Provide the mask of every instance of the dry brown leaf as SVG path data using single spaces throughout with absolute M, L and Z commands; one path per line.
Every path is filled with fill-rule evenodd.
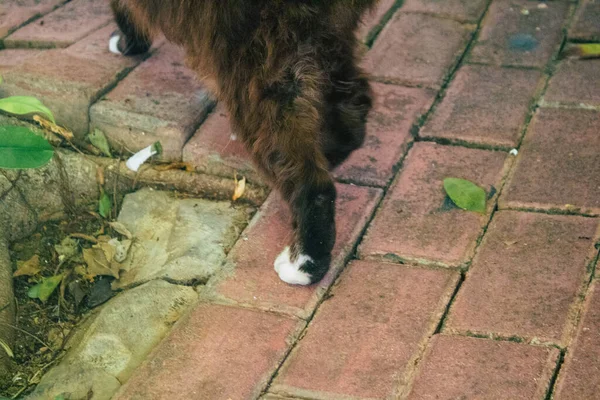
M 100 186 L 104 186 L 105 183 L 104 168 L 99 166 L 96 170 L 96 176 L 97 182 Z
M 192 172 L 194 171 L 194 167 L 188 162 L 173 162 L 173 163 L 157 165 L 153 167 L 156 170 L 160 171 L 175 170 L 173 169 L 180 170 L 184 170 L 187 172 Z
M 13 274 L 14 277 L 23 276 L 33 276 L 37 274 L 42 270 L 39 264 L 39 255 L 35 255 L 26 261 L 17 261 L 17 266 L 18 266 L 17 270 Z
M 61 127 L 46 119 L 38 115 L 33 115 L 33 119 L 44 129 L 60 136 L 64 138 L 69 141 L 72 141 L 74 137 L 72 132 L 65 128 Z
M 245 191 L 246 182 L 246 178 L 242 176 L 242 179 L 238 180 L 236 175 L 234 178 L 235 186 L 234 193 L 231 200 L 235 201 L 243 196 L 243 195 Z
M 93 277 L 99 275 L 112 276 L 118 279 L 120 267 L 113 259 L 115 254 L 115 248 L 110 244 L 102 242 L 89 249 L 83 249 L 83 257 L 87 265 L 87 274 Z
M 114 221 L 116 222 L 110 222 L 109 225 L 117 232 L 131 240 L 133 236 L 130 231 L 126 228 L 124 224 Z

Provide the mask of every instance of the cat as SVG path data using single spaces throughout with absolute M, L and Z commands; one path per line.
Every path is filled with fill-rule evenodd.
M 291 285 L 308 285 L 320 281 L 329 269 L 336 233 L 334 218 L 336 191 L 330 172 L 364 142 L 366 120 L 372 105 L 372 92 L 366 75 L 359 66 L 358 43 L 355 32 L 364 13 L 373 8 L 378 0 L 111 0 L 111 6 L 119 29 L 110 36 L 109 51 L 125 55 L 134 55 L 148 52 L 154 36 L 161 32 L 169 41 L 184 47 L 187 64 L 226 107 L 230 114 L 232 129 L 244 143 L 258 169 L 280 193 L 291 209 L 293 237 L 291 242 L 275 260 L 274 267 L 281 280 Z

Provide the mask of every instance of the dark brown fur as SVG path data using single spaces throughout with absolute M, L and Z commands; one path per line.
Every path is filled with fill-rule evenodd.
M 335 189 L 329 170 L 340 163 L 364 141 L 366 116 L 372 105 L 369 85 L 356 60 L 357 44 L 354 33 L 360 18 L 377 0 L 112 0 L 112 6 L 120 29 L 124 34 L 119 47 L 126 55 L 147 51 L 154 35 L 161 32 L 171 41 L 185 47 L 189 66 L 197 72 L 229 110 L 234 131 L 240 136 L 261 171 L 281 193 L 292 209 L 295 235 L 291 248 L 292 261 L 302 252 L 314 260 L 301 268 L 316 281 L 320 280 L 328 269 L 335 237 L 334 211 Z

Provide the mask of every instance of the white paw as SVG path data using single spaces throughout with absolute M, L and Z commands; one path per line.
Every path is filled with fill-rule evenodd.
M 110 52 L 115 54 L 122 55 L 121 51 L 118 48 L 118 43 L 120 39 L 120 35 L 115 33 L 110 37 L 109 42 L 109 50 Z
M 312 260 L 308 255 L 300 254 L 296 261 L 292 263 L 290 260 L 290 250 L 287 246 L 282 253 L 277 258 L 274 263 L 274 267 L 281 280 L 289 284 L 296 285 L 309 285 L 311 281 L 310 275 L 305 272 L 300 271 L 300 267 L 306 262 Z

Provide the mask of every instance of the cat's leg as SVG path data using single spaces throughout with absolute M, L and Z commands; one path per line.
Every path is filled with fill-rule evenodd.
M 330 168 L 334 168 L 343 162 L 351 153 L 363 144 L 366 133 L 366 126 L 367 116 L 372 107 L 372 92 L 367 78 L 355 64 L 350 55 L 346 61 L 347 67 L 335 72 L 333 76 L 331 89 L 327 97 L 326 128 L 323 132 L 323 150 L 330 164 Z
M 111 0 L 111 6 L 117 24 L 119 29 L 111 34 L 109 41 L 109 49 L 112 53 L 126 55 L 136 55 L 145 53 L 150 49 L 151 41 L 149 34 L 143 27 L 136 25 L 130 11 L 124 6 L 120 0 Z
M 321 280 L 329 268 L 336 232 L 334 222 L 336 190 L 328 169 L 328 162 L 322 150 L 320 140 L 324 114 L 324 92 L 320 86 L 321 79 L 313 74 L 304 72 L 294 74 L 293 78 L 277 82 L 271 82 L 260 89 L 260 84 L 255 82 L 251 85 L 259 95 L 246 106 L 250 109 L 239 108 L 237 115 L 241 136 L 259 167 L 271 180 L 291 209 L 293 234 L 292 241 L 275 260 L 274 267 L 280 278 L 289 284 L 308 285 Z M 302 60 L 304 66 L 308 61 Z

